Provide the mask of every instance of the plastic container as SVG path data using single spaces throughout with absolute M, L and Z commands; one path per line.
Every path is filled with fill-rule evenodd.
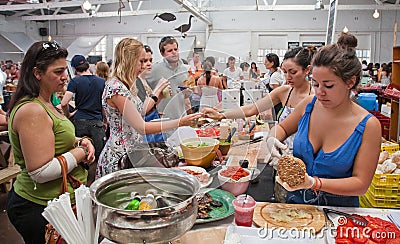
M 357 100 L 358 104 L 364 108 L 369 111 L 375 110 L 376 105 L 376 101 L 377 95 L 373 93 L 359 93 L 358 96 Z
M 236 225 L 241 226 L 251 227 L 252 226 L 252 222 L 255 206 L 256 208 L 256 202 L 251 196 L 247 195 L 238 195 L 232 202 L 232 204 L 234 208 L 234 216 Z

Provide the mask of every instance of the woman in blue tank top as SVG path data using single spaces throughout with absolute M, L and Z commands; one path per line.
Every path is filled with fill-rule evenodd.
M 335 44 L 323 47 L 318 51 L 313 60 L 313 72 L 312 84 L 315 90 L 315 95 L 304 99 L 288 117 L 274 128 L 272 133 L 280 142 L 297 131 L 293 146 L 293 154 L 304 161 L 307 171 L 306 179 L 304 183 L 294 188 L 289 187 L 287 183 L 283 183 L 279 177 L 277 179 L 289 192 L 286 199 L 287 203 L 300 203 L 336 206 L 350 206 L 355 207 L 359 206 L 358 197 L 366 192 L 372 180 L 378 160 L 380 150 L 381 130 L 379 121 L 364 109 L 350 100 L 350 90 L 357 85 L 360 79 L 361 65 L 352 48 L 344 49 Z

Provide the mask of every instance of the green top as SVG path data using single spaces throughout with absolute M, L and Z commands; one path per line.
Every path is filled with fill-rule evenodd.
M 61 119 L 59 118 L 52 112 L 37 98 L 33 98 L 22 102 L 13 108 L 11 112 L 8 126 L 9 138 L 13 149 L 15 162 L 21 167 L 21 173 L 18 175 L 14 184 L 14 191 L 20 196 L 28 200 L 41 205 L 47 205 L 47 202 L 59 196 L 62 182 L 62 178 L 61 178 L 43 183 L 34 182 L 28 174 L 25 163 L 18 135 L 11 127 L 15 113 L 23 105 L 32 102 L 39 103 L 46 111 L 53 121 L 53 125 L 52 129 L 55 137 L 55 156 L 60 155 L 74 148 L 75 138 L 75 130 L 73 124 L 65 116 Z M 87 178 L 87 172 L 83 167 L 79 166 L 69 172 L 74 176 L 85 183 Z M 74 193 L 72 187 L 68 184 L 68 193 Z M 71 202 L 74 203 L 75 199 L 74 194 L 70 194 Z

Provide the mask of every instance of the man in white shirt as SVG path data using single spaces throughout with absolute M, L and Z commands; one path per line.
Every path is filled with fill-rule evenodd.
M 235 57 L 231 56 L 228 59 L 228 63 L 229 67 L 224 70 L 223 73 L 223 85 L 224 89 L 232 89 L 234 88 L 239 89 L 240 87 L 240 80 L 243 80 L 244 76 L 242 71 L 239 67 L 235 67 Z

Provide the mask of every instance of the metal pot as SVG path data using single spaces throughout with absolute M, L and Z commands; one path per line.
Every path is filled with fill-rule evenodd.
M 137 168 L 131 169 L 123 170 L 109 174 L 97 180 L 91 185 L 90 190 L 91 197 L 95 203 L 99 206 L 100 216 L 100 234 L 110 240 L 120 243 L 164 243 L 176 239 L 192 228 L 196 220 L 198 205 L 196 196 L 200 187 L 198 180 L 193 176 L 182 171 L 164 168 Z M 130 201 L 131 193 L 136 192 L 140 195 L 145 195 L 147 191 L 153 191 L 155 195 L 159 195 L 168 196 L 168 199 L 172 199 L 167 207 L 159 208 L 148 210 L 124 210 L 124 206 Z

